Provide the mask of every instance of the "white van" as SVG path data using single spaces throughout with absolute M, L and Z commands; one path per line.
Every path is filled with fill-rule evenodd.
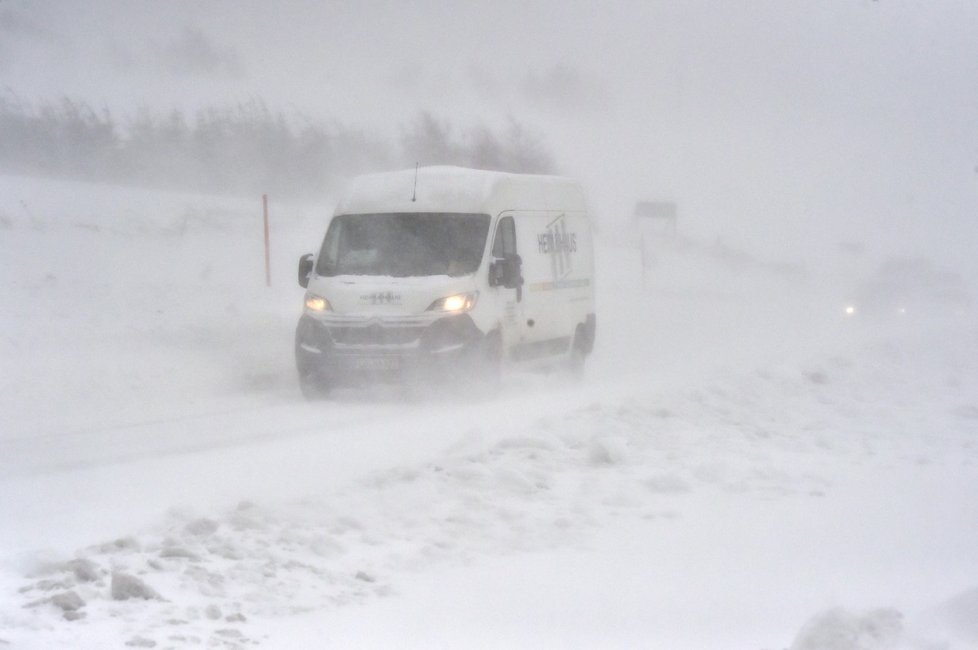
M 583 191 L 576 182 L 562 177 L 514 174 L 450 167 L 426 167 L 357 177 L 333 215 L 318 254 L 301 256 L 298 273 L 299 284 L 307 289 L 304 312 L 296 329 L 295 352 L 300 383 L 306 396 L 322 395 L 334 386 L 381 379 L 462 381 L 474 377 L 494 377 L 502 362 L 525 365 L 564 363 L 579 368 L 593 347 L 596 327 L 591 232 Z

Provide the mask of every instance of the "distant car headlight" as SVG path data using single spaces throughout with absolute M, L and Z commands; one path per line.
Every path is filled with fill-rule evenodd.
M 457 313 L 468 311 L 474 307 L 478 296 L 477 292 L 455 294 L 442 298 L 435 301 L 428 307 L 427 311 Z
M 852 305 L 847 305 L 845 308 L 845 313 L 847 316 L 851 316 L 855 314 L 856 312 L 856 307 Z
M 316 313 L 320 313 L 332 310 L 330 303 L 324 298 L 308 291 L 305 295 L 304 304 L 305 308 L 310 312 Z

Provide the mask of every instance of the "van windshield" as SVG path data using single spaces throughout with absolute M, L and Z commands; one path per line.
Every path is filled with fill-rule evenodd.
M 486 214 L 434 213 L 386 213 L 374 214 L 340 215 L 333 219 L 328 229 L 318 258 L 316 273 L 321 276 L 356 275 L 408 277 L 440 275 L 460 276 L 474 273 L 480 265 L 489 229 L 490 217 Z

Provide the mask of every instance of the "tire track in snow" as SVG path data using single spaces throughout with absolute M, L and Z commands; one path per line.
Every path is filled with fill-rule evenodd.
M 39 438 L 21 438 L 0 440 L 0 476 L 12 478 L 87 469 L 148 459 L 160 459 L 238 446 L 318 435 L 318 428 L 324 424 L 324 411 L 311 409 L 312 405 L 290 405 L 247 409 L 245 413 L 213 413 L 166 418 L 58 434 L 48 434 Z M 344 429 L 370 423 L 386 416 L 392 408 L 365 414 L 353 413 L 341 415 L 329 414 L 328 424 L 332 428 Z M 287 428 L 268 424 L 277 415 L 282 415 L 290 421 Z M 171 433 L 178 428 L 184 430 L 176 440 Z

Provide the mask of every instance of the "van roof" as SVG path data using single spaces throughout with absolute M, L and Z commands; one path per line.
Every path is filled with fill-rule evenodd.
M 336 207 L 335 214 L 357 214 L 403 212 L 447 212 L 496 214 L 508 210 L 551 210 L 587 212 L 583 193 L 577 181 L 559 176 L 518 174 L 450 166 L 419 167 L 415 186 L 415 169 L 363 175 L 353 180 L 345 196 Z

